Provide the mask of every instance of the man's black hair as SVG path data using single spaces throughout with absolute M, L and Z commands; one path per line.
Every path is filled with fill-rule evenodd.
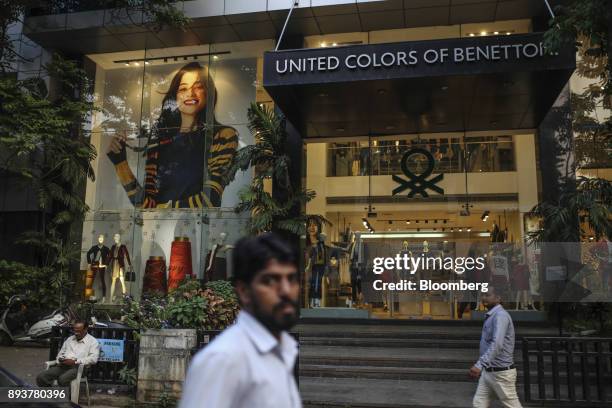
M 82 324 L 84 328 L 88 328 L 88 324 L 87 320 L 83 319 L 76 319 L 73 323 L 73 325 L 80 324 Z
M 266 233 L 260 235 L 242 238 L 237 242 L 233 251 L 233 255 L 234 281 L 242 281 L 248 284 L 252 281 L 256 274 L 265 268 L 270 261 L 275 260 L 280 263 L 285 264 L 292 264 L 297 266 L 295 253 L 293 249 L 276 235 L 272 233 Z

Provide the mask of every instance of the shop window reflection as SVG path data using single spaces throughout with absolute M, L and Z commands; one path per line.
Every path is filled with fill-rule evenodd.
M 377 140 L 341 143 L 329 143 L 328 148 L 328 177 L 335 177 L 401 174 L 401 159 L 406 152 L 415 148 L 424 149 L 431 153 L 436 162 L 434 172 L 439 173 L 485 172 L 500 172 L 515 171 L 514 146 L 511 136 L 453 137 L 443 137 L 396 140 Z M 419 163 L 415 161 L 412 165 L 418 167 Z

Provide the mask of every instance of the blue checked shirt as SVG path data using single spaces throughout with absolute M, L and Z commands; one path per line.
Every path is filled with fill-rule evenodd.
M 497 305 L 492 309 L 487 312 L 482 332 L 480 343 L 480 357 L 475 366 L 480 369 L 494 367 L 507 367 L 514 364 L 513 357 L 515 342 L 515 333 L 513 323 L 509 314 L 501 305 Z

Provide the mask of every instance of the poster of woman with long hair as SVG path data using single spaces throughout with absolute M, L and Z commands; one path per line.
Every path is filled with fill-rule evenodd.
M 208 68 L 192 61 L 180 68 L 173 78 L 162 102 L 161 112 L 157 120 L 145 149 L 145 178 L 142 184 L 135 177 L 128 163 L 126 153 L 127 135 L 119 134 L 114 136 L 108 148 L 107 155 L 113 164 L 118 178 L 126 192 L 130 201 L 134 206 L 142 208 L 201 208 L 220 207 L 225 186 L 224 175 L 238 147 L 238 133 L 233 127 L 222 125 L 217 120 L 214 112 L 217 94 L 215 86 L 208 74 Z M 206 131 L 207 115 L 212 126 L 212 132 Z M 207 107 L 211 100 L 213 105 Z

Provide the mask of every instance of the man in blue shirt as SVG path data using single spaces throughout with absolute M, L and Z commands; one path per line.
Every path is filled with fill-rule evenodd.
M 480 342 L 480 356 L 478 360 L 470 370 L 469 375 L 474 379 L 479 378 L 478 386 L 473 401 L 473 408 L 489 408 L 492 399 L 498 398 L 503 406 L 509 408 L 522 408 L 516 390 L 516 383 L 517 373 L 513 359 L 515 340 L 515 333 L 513 324 L 510 314 L 501 306 L 501 295 L 490 285 L 488 291 L 481 296 L 482 302 L 487 309 Z

